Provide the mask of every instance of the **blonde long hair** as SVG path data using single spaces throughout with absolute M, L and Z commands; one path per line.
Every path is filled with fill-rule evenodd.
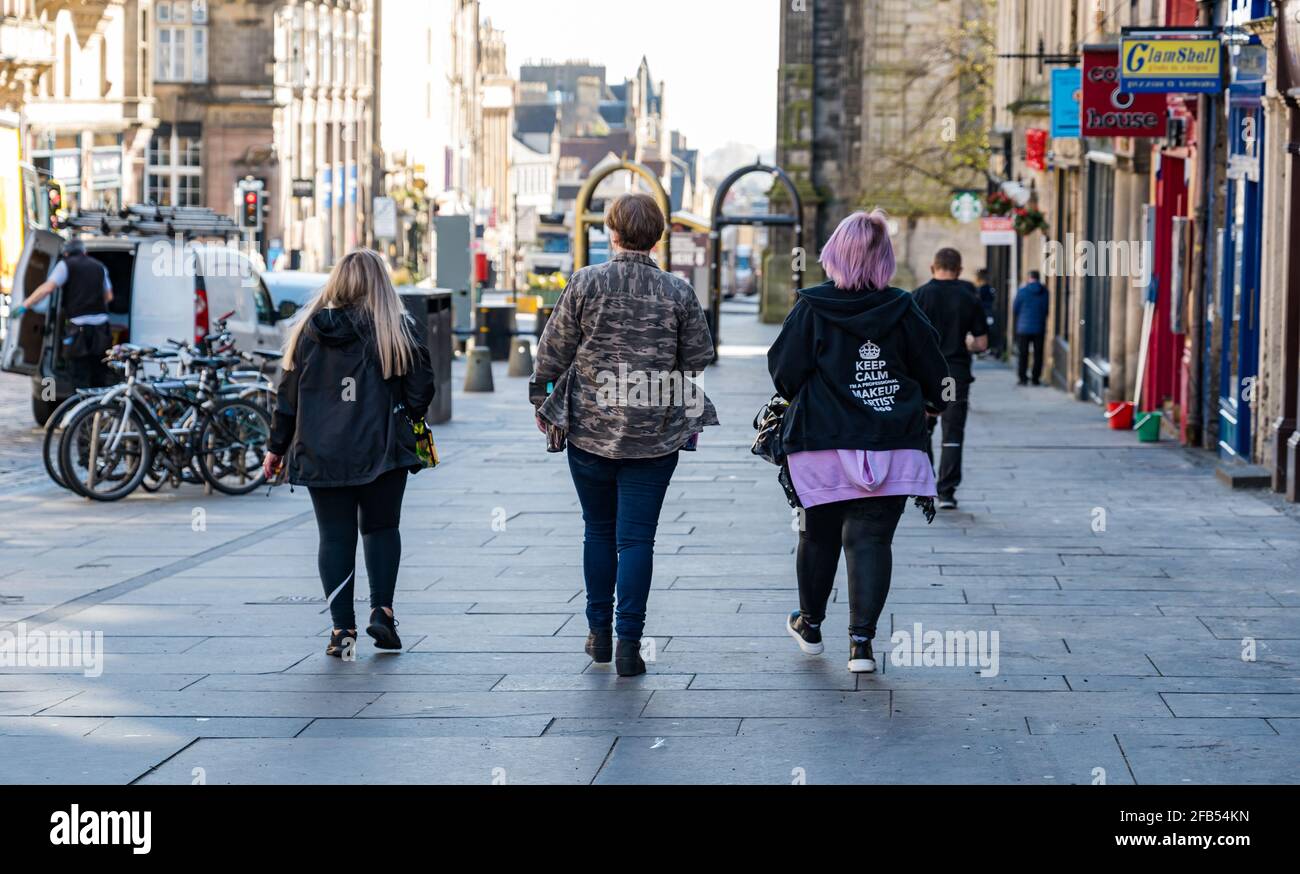
M 411 322 L 392 283 L 387 267 L 381 255 L 374 250 L 363 248 L 347 254 L 335 265 L 323 290 L 299 312 L 284 347 L 283 367 L 286 371 L 296 368 L 295 355 L 301 336 L 316 314 L 323 309 L 359 308 L 372 329 L 384 379 L 408 373 L 415 359 L 415 341 L 411 329 Z

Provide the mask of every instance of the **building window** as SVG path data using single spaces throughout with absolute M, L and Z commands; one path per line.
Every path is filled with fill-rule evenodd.
M 201 136 L 197 130 L 184 133 L 165 129 L 155 134 L 150 143 L 146 176 L 146 195 L 149 202 L 161 206 L 201 206 L 203 201 L 202 186 L 202 147 Z
M 155 8 L 157 52 L 154 80 L 166 82 L 205 82 L 207 78 L 208 34 L 207 0 L 159 0 Z

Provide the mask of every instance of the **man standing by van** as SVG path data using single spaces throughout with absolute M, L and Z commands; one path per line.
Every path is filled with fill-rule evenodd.
M 64 245 L 62 259 L 55 267 L 49 276 L 15 312 L 16 318 L 57 290 L 61 288 L 61 309 L 69 324 L 62 341 L 61 357 L 66 361 L 74 387 L 101 387 L 109 384 L 109 374 L 101 359 L 111 343 L 108 306 L 113 301 L 113 291 L 106 267 L 100 261 L 88 256 L 84 242 L 73 240 Z
M 941 457 L 936 484 L 940 509 L 956 509 L 955 492 L 961 481 L 962 449 L 972 375 L 972 354 L 988 350 L 989 328 L 977 291 L 972 284 L 959 278 L 962 271 L 962 258 L 960 252 L 946 247 L 936 253 L 932 267 L 932 280 L 914 291 L 915 301 L 940 335 L 940 347 L 948 364 L 950 375 L 955 382 L 954 396 L 941 417 L 942 437 Z M 931 419 L 930 428 L 932 433 L 935 421 Z

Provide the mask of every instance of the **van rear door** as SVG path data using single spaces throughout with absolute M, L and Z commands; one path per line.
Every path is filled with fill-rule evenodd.
M 166 349 L 170 339 L 185 341 L 194 336 L 197 267 L 193 248 L 169 238 L 155 238 L 140 242 L 136 253 L 132 284 L 130 334 L 132 343 Z
M 32 375 L 39 375 L 47 340 L 48 313 L 54 312 L 54 298 L 50 297 L 40 311 L 28 311 L 16 320 L 11 315 L 0 354 L 0 368 L 8 372 Z M 10 314 L 47 279 L 57 259 L 64 240 L 58 234 L 39 228 L 30 228 L 27 233 L 23 251 L 17 263 L 10 303 Z

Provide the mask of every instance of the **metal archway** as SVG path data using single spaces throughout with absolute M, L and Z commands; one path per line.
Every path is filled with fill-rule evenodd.
M 727 226 L 740 225 L 793 227 L 795 234 L 795 245 L 799 250 L 803 248 L 802 200 L 796 187 L 784 170 L 778 166 L 757 162 L 733 171 L 721 184 L 714 197 L 711 220 L 711 256 L 709 312 L 715 347 L 715 355 L 720 342 L 720 326 L 722 291 L 722 231 Z M 777 177 L 793 200 L 793 214 L 781 214 L 726 215 L 723 210 L 726 196 L 737 181 L 753 173 L 767 173 Z M 792 277 L 795 291 L 802 286 L 804 272 L 799 258 L 794 258 Z
M 643 164 L 633 161 L 623 160 L 597 171 L 586 180 L 579 192 L 575 207 L 573 266 L 575 272 L 588 265 L 590 258 L 590 227 L 604 225 L 604 214 L 589 212 L 590 205 L 599 184 L 614 173 L 628 171 L 647 181 L 665 216 L 665 233 L 658 247 L 664 270 L 671 268 L 671 200 L 655 173 Z

